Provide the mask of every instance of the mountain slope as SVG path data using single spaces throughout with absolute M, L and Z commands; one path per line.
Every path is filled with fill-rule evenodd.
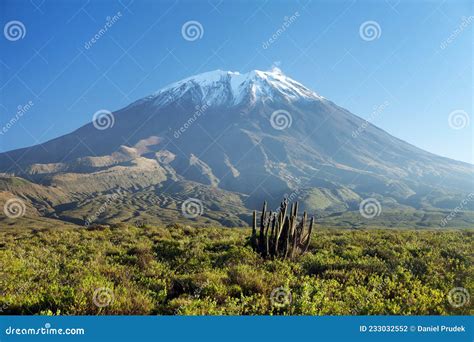
M 335 212 L 357 209 L 360 200 L 373 196 L 389 207 L 410 208 L 446 208 L 460 202 L 467 194 L 474 191 L 474 166 L 428 153 L 390 135 L 319 95 L 278 71 L 267 72 L 255 71 L 244 74 L 219 70 L 191 77 L 173 84 L 112 114 L 114 125 L 105 129 L 97 129 L 97 122 L 88 124 L 69 134 L 36 146 L 0 154 L 0 172 L 16 175 L 45 186 L 58 188 L 76 198 L 86 198 L 118 189 L 138 193 L 157 186 L 164 192 L 179 197 L 181 191 L 172 184 L 183 182 L 236 194 L 242 204 L 233 209 L 245 216 L 264 198 L 275 208 L 282 196 L 301 199 L 306 208 L 312 211 Z M 207 205 L 211 212 L 216 199 L 210 199 Z

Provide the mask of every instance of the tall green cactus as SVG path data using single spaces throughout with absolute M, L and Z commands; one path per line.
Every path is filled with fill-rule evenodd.
M 257 211 L 253 212 L 252 234 L 250 241 L 252 248 L 264 258 L 272 258 L 293 259 L 306 252 L 309 246 L 315 218 L 311 218 L 308 230 L 305 229 L 308 214 L 304 212 L 301 220 L 298 224 L 298 202 L 292 204 L 288 215 L 288 201 L 284 200 L 281 204 L 278 213 L 267 212 L 267 203 L 264 202 L 260 219 L 260 228 L 257 235 Z

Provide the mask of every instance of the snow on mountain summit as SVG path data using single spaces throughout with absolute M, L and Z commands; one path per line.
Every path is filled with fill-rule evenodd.
M 171 84 L 163 88 L 149 97 L 154 100 L 155 105 L 165 105 L 183 96 L 189 92 L 195 99 L 208 105 L 237 105 L 246 100 L 255 101 L 260 98 L 267 99 L 272 99 L 279 96 L 291 101 L 300 99 L 319 100 L 324 98 L 304 86 L 298 82 L 286 76 L 278 68 L 271 71 L 265 71 L 255 70 L 242 74 L 237 72 L 217 70 L 203 73 L 193 76 Z

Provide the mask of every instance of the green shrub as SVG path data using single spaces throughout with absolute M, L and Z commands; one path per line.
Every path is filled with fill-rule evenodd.
M 87 315 L 119 314 L 212 314 L 252 315 L 259 314 L 286 315 L 387 315 L 470 315 L 474 314 L 473 301 L 454 308 L 448 301 L 449 290 L 461 286 L 474 295 L 474 269 L 472 249 L 474 234 L 469 230 L 431 231 L 399 230 L 365 230 L 317 229 L 308 253 L 294 260 L 264 260 L 246 245 L 249 229 L 171 227 L 167 228 L 148 226 L 141 228 L 119 224 L 97 229 L 57 227 L 53 229 L 34 229 L 12 226 L 0 229 L 0 306 L 3 314 Z M 274 305 L 271 292 L 283 289 L 291 299 L 287 305 Z M 105 298 L 114 298 L 107 305 L 99 306 L 94 302 L 94 292 L 105 288 Z

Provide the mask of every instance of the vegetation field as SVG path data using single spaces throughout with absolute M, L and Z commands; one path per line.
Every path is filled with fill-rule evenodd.
M 32 314 L 100 315 L 108 314 L 171 315 L 254 315 L 258 314 L 283 315 L 465 315 L 474 313 L 472 302 L 464 300 L 463 305 L 454 305 L 447 294 L 455 288 L 463 288 L 469 293 L 474 294 L 473 246 L 474 230 L 382 230 L 316 229 L 308 253 L 294 261 L 264 260 L 248 246 L 249 229 L 172 227 L 114 225 L 110 226 L 78 227 L 70 226 L 43 228 L 27 228 L 16 225 L 0 227 L 0 309 L 3 314 L 27 315 Z

